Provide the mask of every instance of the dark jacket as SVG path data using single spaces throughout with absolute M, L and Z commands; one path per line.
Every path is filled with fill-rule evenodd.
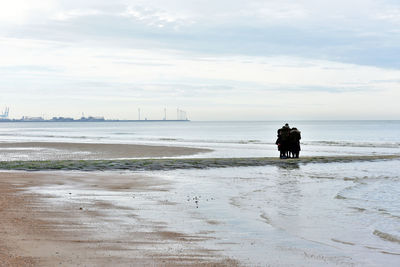
M 289 142 L 291 147 L 291 150 L 298 151 L 300 151 L 300 145 L 301 133 L 300 131 L 296 129 L 292 129 L 290 132 L 289 138 Z
M 289 138 L 290 142 L 299 142 L 301 138 L 301 133 L 300 131 L 296 129 L 292 129 L 290 132 Z
M 285 142 L 289 141 L 290 131 L 291 131 L 290 127 L 286 126 L 283 126 L 280 130 L 280 135 L 283 142 Z

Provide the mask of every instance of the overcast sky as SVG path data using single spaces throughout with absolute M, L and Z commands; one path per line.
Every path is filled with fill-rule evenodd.
M 84 114 L 109 118 L 136 119 L 139 107 L 147 119 L 162 119 L 165 107 L 171 120 L 176 118 L 176 107 L 186 110 L 190 119 L 199 120 L 388 119 L 400 119 L 400 1 L 396 0 L 215 0 L 78 0 L 0 0 L 0 109 L 10 106 L 10 117 L 19 118 L 24 115 L 37 116 L 71 116 L 76 118 Z

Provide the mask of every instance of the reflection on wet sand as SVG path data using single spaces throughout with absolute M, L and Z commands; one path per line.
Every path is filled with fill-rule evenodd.
M 1 223 L 7 231 L 0 233 L 1 238 L 19 249 L 18 255 L 27 260 L 38 259 L 49 264 L 54 263 L 109 264 L 117 262 L 122 265 L 133 260 L 139 263 L 198 265 L 210 263 L 223 266 L 239 264 L 250 266 L 295 266 L 299 263 L 308 266 L 395 266 L 398 261 L 399 248 L 398 237 L 400 192 L 396 185 L 399 181 L 399 160 L 381 160 L 351 161 L 334 160 L 327 163 L 325 158 L 314 161 L 272 164 L 266 166 L 222 168 L 196 168 L 164 170 L 145 172 L 117 171 L 95 172 L 2 172 L 2 188 L 14 188 L 13 196 L 22 199 L 21 210 L 17 212 L 14 204 L 2 210 Z M 159 168 L 163 164 L 205 164 L 197 159 L 156 161 Z M 217 164 L 218 160 L 207 159 L 206 164 Z M 9 255 L 15 255 L 12 247 L 8 247 Z M 150 164 L 155 161 L 137 161 Z
M 237 261 L 222 255 L 217 251 L 200 246 L 203 241 L 212 238 L 208 233 L 190 232 L 187 228 L 177 229 L 170 228 L 171 217 L 164 213 L 175 210 L 176 203 L 167 199 L 156 198 L 156 194 L 169 194 L 171 182 L 147 175 L 123 173 L 93 173 L 89 174 L 75 173 L 1 173 L 1 195 L 0 225 L 3 230 L 0 234 L 0 238 L 5 246 L 1 245 L 0 261 L 13 266 L 36 265 L 44 266 L 73 265 L 108 266 L 112 265 L 125 266 L 163 266 L 201 266 L 205 265 L 220 266 L 237 266 Z M 155 214 L 156 218 L 148 218 L 144 215 L 149 212 Z M 175 218 L 180 218 L 177 212 Z

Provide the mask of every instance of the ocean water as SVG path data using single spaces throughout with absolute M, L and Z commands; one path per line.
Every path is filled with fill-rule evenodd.
M 47 122 L 21 123 L 0 123 L 0 142 L 22 142 L 29 141 L 107 143 L 118 143 L 186 146 L 210 148 L 215 152 L 197 155 L 194 157 L 235 157 L 258 156 L 276 156 L 278 152 L 275 144 L 276 138 L 276 132 L 285 122 L 268 121 L 264 122 L 95 122 L 87 123 L 77 122 L 51 123 Z M 297 121 L 293 122 L 289 121 L 290 125 L 299 129 L 302 133 L 302 150 L 301 155 L 349 155 L 382 154 L 399 154 L 400 142 L 400 121 Z

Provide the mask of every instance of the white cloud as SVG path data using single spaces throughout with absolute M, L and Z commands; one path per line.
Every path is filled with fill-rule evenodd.
M 378 13 L 376 16 L 377 19 L 380 20 L 388 21 L 393 23 L 398 24 L 400 23 L 400 7 L 391 7 Z
M 205 1 L 185 0 L 123 0 L 119 1 L 93 0 L 84 1 L 70 0 L 52 0 L 30 1 L 4 1 L 0 14 L 0 87 L 3 102 L 30 113 L 28 109 L 39 109 L 51 105 L 58 109 L 57 114 L 67 113 L 71 103 L 95 110 L 106 107 L 102 115 L 113 114 L 113 110 L 130 109 L 135 105 L 154 107 L 162 105 L 193 107 L 192 119 L 207 119 L 206 110 L 228 115 L 216 119 L 227 119 L 231 111 L 232 118 L 244 113 L 256 119 L 266 119 L 265 115 L 282 112 L 282 105 L 290 107 L 281 116 L 296 116 L 304 118 L 344 116 L 349 112 L 367 118 L 374 114 L 400 116 L 396 101 L 400 96 L 399 89 L 398 50 L 400 46 L 398 37 L 387 34 L 399 29 L 391 24 L 398 22 L 399 6 L 388 7 L 383 1 L 367 0 L 339 1 L 303 0 L 293 1 L 237 0 Z M 376 104 L 385 106 L 385 110 L 377 111 Z
M 88 16 L 92 16 L 104 14 L 102 11 L 94 9 L 73 9 L 75 10 L 71 10 L 58 13 L 55 16 L 51 17 L 56 20 L 65 21 L 76 18 Z
M 397 85 L 396 78 L 400 77 L 400 71 L 327 61 L 308 59 L 297 57 L 281 57 L 217 56 L 195 55 L 169 50 L 145 50 L 125 48 L 107 48 L 92 42 L 74 44 L 29 40 L 7 39 L 0 39 L 1 68 L 5 69 L 17 66 L 34 66 L 41 67 L 39 71 L 53 70 L 60 70 L 50 75 L 78 80 L 96 81 L 100 83 L 125 83 L 138 84 L 159 83 L 184 83 L 204 81 L 210 85 L 225 85 L 238 88 L 248 86 L 254 90 L 275 90 L 275 88 L 290 88 L 294 90 L 298 87 L 301 92 L 306 92 L 308 87 L 312 93 L 317 88 L 337 88 L 352 91 L 360 87 L 367 89 L 383 88 L 386 86 L 390 88 Z M 381 81 L 391 81 L 387 84 Z
M 269 6 L 264 6 L 260 8 L 262 9 L 258 9 L 258 13 L 262 16 L 266 18 L 266 20 L 268 20 L 272 18 L 274 20 L 290 20 L 290 21 L 307 18 L 309 16 L 307 10 L 306 10 L 302 7 L 298 5 L 293 4 L 287 5 L 283 5 L 276 3 L 276 4 Z
M 133 6 L 128 6 L 126 10 L 122 13 L 120 15 L 124 17 L 131 18 L 141 22 L 145 23 L 146 25 L 159 27 L 170 26 L 177 28 L 184 25 L 187 26 L 194 22 L 184 16 L 168 12 L 164 10 L 161 10 L 149 7 Z
M 56 0 L 42 0 L 38 1 L 22 0 L 15 0 L 11 1 L 5 0 L 1 0 L 0 17 L 0 22 L 4 23 L 19 24 L 25 23 L 29 20 L 33 18 L 41 18 L 52 12 L 56 5 Z

